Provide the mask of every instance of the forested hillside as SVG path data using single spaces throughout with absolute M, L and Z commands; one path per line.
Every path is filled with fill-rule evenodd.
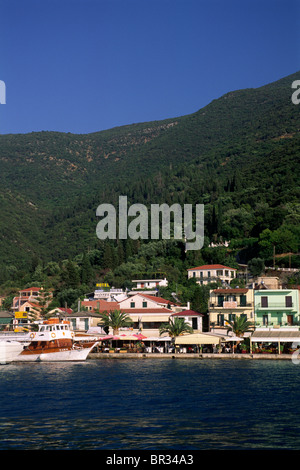
M 47 132 L 0 136 L 0 190 L 1 206 L 0 239 L 0 281 L 3 287 L 34 281 L 52 283 L 58 291 L 92 285 L 96 279 L 105 279 L 117 286 L 129 285 L 134 274 L 164 272 L 172 282 L 183 285 L 186 278 L 186 268 L 204 262 L 245 263 L 258 258 L 268 264 L 273 262 L 273 254 L 294 253 L 275 261 L 298 267 L 300 206 L 299 199 L 300 108 L 291 102 L 291 83 L 300 77 L 297 73 L 263 87 L 230 92 L 193 114 L 168 120 L 134 124 L 96 133 L 81 135 Z M 198 252 L 184 252 L 184 243 L 171 241 L 128 241 L 103 242 L 96 238 L 96 207 L 102 203 L 118 203 L 118 195 L 127 195 L 129 204 L 137 202 L 148 206 L 152 203 L 205 204 L 205 247 Z M 209 242 L 230 241 L 229 248 L 208 248 Z

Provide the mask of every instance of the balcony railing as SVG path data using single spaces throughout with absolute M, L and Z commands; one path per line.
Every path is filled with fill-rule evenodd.
M 274 303 L 267 305 L 262 305 L 262 303 L 260 302 L 254 306 L 257 308 L 262 309 L 287 309 L 292 308 L 294 307 L 294 303 L 290 303 L 290 305 L 288 305 L 281 303 Z
M 223 301 L 222 304 L 214 303 L 210 303 L 210 308 L 222 308 L 226 309 L 238 308 L 253 307 L 253 303 L 249 302 L 245 303 L 239 303 L 239 305 L 237 301 Z

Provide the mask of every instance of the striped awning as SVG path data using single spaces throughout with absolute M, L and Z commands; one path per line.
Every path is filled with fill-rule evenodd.
M 300 331 L 254 331 L 250 338 L 251 342 L 300 342 Z

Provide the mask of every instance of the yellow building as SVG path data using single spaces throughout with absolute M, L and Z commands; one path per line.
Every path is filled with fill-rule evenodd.
M 209 330 L 212 332 L 219 332 L 223 333 L 227 331 L 229 325 L 228 321 L 234 321 L 235 318 L 239 316 L 245 316 L 249 322 L 254 322 L 254 293 L 253 289 L 243 288 L 220 288 L 216 289 L 210 290 L 209 308 L 208 307 L 209 319 Z

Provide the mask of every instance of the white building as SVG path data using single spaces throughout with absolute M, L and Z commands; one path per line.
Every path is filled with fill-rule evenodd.
M 187 323 L 193 328 L 194 332 L 202 332 L 203 330 L 203 317 L 204 315 L 195 311 L 191 310 L 183 310 L 183 311 L 171 314 L 171 318 L 179 317 L 177 318 L 184 318 L 185 322 Z
M 135 290 L 155 289 L 161 287 L 166 287 L 168 286 L 168 282 L 166 278 L 162 279 L 148 279 L 136 280 L 132 280 L 132 283 L 136 283 L 136 286 L 132 289 Z
M 226 266 L 219 264 L 213 264 L 211 265 L 204 265 L 197 267 L 188 269 L 188 278 L 196 278 L 197 284 L 203 285 L 220 280 L 223 284 L 227 283 L 229 284 L 231 280 L 236 277 L 237 269 Z

